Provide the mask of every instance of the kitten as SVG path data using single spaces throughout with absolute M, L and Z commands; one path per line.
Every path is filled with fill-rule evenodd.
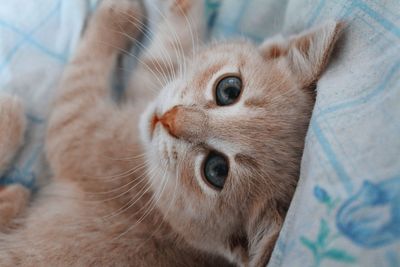
M 188 0 L 170 0 L 164 2 L 166 7 L 152 41 L 139 58 L 139 62 L 131 77 L 126 103 L 118 106 L 110 98 L 109 84 L 119 53 L 128 46 L 130 39 L 138 37 L 143 28 L 144 13 L 140 2 L 125 0 L 104 0 L 90 21 L 75 56 L 65 71 L 51 115 L 46 140 L 46 153 L 53 176 L 51 184 L 40 192 L 24 215 L 18 228 L 0 236 L 0 266 L 228 266 L 232 263 L 238 266 L 266 266 L 276 240 L 297 182 L 304 140 L 314 101 L 315 84 L 325 67 L 342 25 L 332 22 L 287 39 L 266 40 L 259 48 L 245 40 L 214 43 L 196 50 L 204 36 L 202 1 Z

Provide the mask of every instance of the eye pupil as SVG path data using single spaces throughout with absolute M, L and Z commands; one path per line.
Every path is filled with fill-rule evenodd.
M 222 155 L 216 152 L 211 152 L 207 157 L 205 161 L 204 168 L 204 176 L 208 183 L 210 183 L 210 184 L 218 189 L 222 189 L 229 171 L 228 163 L 225 157 Z
M 230 87 L 226 89 L 225 92 L 228 96 L 229 98 L 234 99 L 241 93 L 239 92 L 241 91 L 237 90 L 238 89 L 234 87 Z
M 235 76 L 224 77 L 217 85 L 216 90 L 216 100 L 218 105 L 223 106 L 230 105 L 234 103 L 236 101 L 240 94 L 242 89 L 242 84 L 241 79 Z

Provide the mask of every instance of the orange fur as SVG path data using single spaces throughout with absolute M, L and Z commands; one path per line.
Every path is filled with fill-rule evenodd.
M 0 177 L 3 175 L 4 171 L 8 168 L 11 161 L 19 149 L 23 142 L 23 137 L 25 130 L 26 124 L 22 105 L 18 99 L 14 96 L 2 95 L 0 98 Z M 20 185 L 10 185 L 0 190 L 0 230 L 7 229 L 10 225 L 11 221 L 21 213 L 25 207 L 30 194 L 29 191 Z
M 136 38 L 141 30 L 143 11 L 138 1 L 122 0 L 104 0 L 91 21 L 76 54 L 63 76 L 50 120 L 46 143 L 46 153 L 53 175 L 53 182 L 41 191 L 25 215 L 18 229 L 0 236 L 0 265 L 48 266 L 207 266 L 264 266 L 268 261 L 296 185 L 305 135 L 313 105 L 313 92 L 306 91 L 310 81 L 316 81 L 323 70 L 338 34 L 338 24 L 332 23 L 284 42 L 286 53 L 277 52 L 279 44 L 256 46 L 247 41 L 213 44 L 192 52 L 192 43 L 201 38 L 204 32 L 200 0 L 167 1 L 168 5 L 153 41 L 141 57 L 132 77 L 127 95 L 130 101 L 118 107 L 109 97 L 109 82 L 120 50 L 127 47 L 130 37 Z M 201 178 L 201 162 L 210 149 L 222 151 L 230 161 L 230 171 L 224 188 L 218 193 Z M 226 74 L 239 74 L 243 82 L 243 91 L 237 103 L 228 107 L 213 106 L 213 89 L 217 81 Z M 193 24 L 188 25 L 185 16 L 190 16 Z M 196 34 L 198 38 L 191 38 L 191 33 Z M 155 98 L 154 91 L 161 91 Z

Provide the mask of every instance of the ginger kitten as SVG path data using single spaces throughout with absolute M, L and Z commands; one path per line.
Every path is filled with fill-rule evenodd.
M 170 0 L 163 2 L 165 9 L 152 41 L 139 57 L 139 63 L 131 76 L 126 103 L 118 105 L 111 100 L 109 86 L 119 54 L 143 29 L 144 12 L 140 2 L 127 0 L 103 0 L 90 22 L 75 56 L 65 71 L 51 115 L 46 141 L 46 153 L 53 176 L 51 184 L 40 192 L 19 222 L 17 229 L 5 231 L 0 237 L 0 266 L 230 266 L 266 266 L 276 240 L 297 182 L 304 140 L 315 97 L 314 92 L 315 84 L 325 67 L 342 25 L 331 21 L 320 27 L 286 39 L 267 40 L 258 47 L 246 40 L 221 42 L 198 48 L 204 36 L 203 2 L 193 0 Z

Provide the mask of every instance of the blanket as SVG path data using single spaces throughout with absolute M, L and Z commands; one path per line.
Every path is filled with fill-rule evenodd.
M 209 33 L 212 38 L 233 38 L 242 34 L 258 42 L 279 32 L 287 35 L 311 27 L 329 19 L 344 20 L 347 25 L 334 53 L 333 58 L 317 85 L 318 94 L 307 137 L 302 162 L 299 184 L 269 264 L 270 267 L 287 266 L 400 266 L 400 115 L 400 3 L 395 0 L 205 0 Z M 27 107 L 26 115 L 29 121 L 29 129 L 24 147 L 5 176 L 0 179 L 1 184 L 19 182 L 30 188 L 39 188 L 45 174 L 42 160 L 43 137 L 49 105 L 62 70 L 76 47 L 86 18 L 93 8 L 96 1 L 82 0 L 0 0 L 0 89 L 21 96 Z

